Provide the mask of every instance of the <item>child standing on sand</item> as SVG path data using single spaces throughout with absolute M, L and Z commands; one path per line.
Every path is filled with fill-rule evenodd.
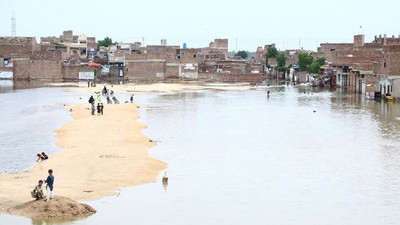
M 54 180 L 53 171 L 54 170 L 50 169 L 49 168 L 48 173 L 49 174 L 46 180 L 45 179 L 45 183 L 47 183 L 46 187 L 47 195 L 47 196 L 45 200 L 46 201 L 53 198 L 53 188 Z

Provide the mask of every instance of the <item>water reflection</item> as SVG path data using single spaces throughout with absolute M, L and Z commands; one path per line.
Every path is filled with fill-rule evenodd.
M 13 80 L 4 80 L 0 79 L 0 93 L 6 93 L 12 91 L 13 89 L 14 84 Z
M 31 219 L 31 224 L 34 225 L 58 225 L 73 224 L 76 222 L 85 220 L 86 219 L 91 216 L 78 216 L 80 217 L 66 218 L 51 218 L 41 219 L 35 218 L 37 219 Z

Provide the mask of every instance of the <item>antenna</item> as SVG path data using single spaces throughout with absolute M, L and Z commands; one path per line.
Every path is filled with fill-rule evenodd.
M 11 36 L 14 37 L 16 36 L 16 19 L 14 14 L 14 10 L 12 13 L 12 19 L 11 17 L 12 25 L 12 29 Z
M 238 51 L 237 46 L 237 36 L 236 39 L 236 53 Z

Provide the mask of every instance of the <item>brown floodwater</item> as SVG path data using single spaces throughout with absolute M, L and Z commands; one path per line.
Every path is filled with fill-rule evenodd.
M 140 120 L 149 127 L 143 132 L 158 144 L 149 151 L 152 156 L 168 163 L 167 174 L 168 184 L 161 182 L 164 172 L 160 173 L 159 182 L 117 190 L 117 194 L 95 201 L 85 202 L 96 208 L 98 212 L 92 216 L 71 221 L 41 221 L 1 214 L 0 224 L 190 224 L 394 224 L 398 224 L 400 217 L 400 104 L 376 100 L 365 100 L 363 96 L 340 89 L 325 89 L 279 85 L 272 85 L 268 88 L 271 92 L 270 98 L 266 97 L 266 87 L 260 87 L 245 91 L 187 91 L 171 94 L 152 93 L 135 95 L 136 102 L 140 104 Z M 4 161 L 4 155 L 13 155 L 15 151 L 35 153 L 27 148 L 16 150 L 15 142 L 36 138 L 37 133 L 51 135 L 51 131 L 70 119 L 68 114 L 61 113 L 64 102 L 88 101 L 79 94 L 66 92 L 64 88 L 46 88 L 40 88 L 8 91 L 0 95 L 1 123 L 8 124 L 1 134 L 1 166 L 12 169 L 15 162 Z M 38 125 L 31 121 L 43 117 L 51 122 L 27 134 L 20 132 Z M 31 166 L 28 160 L 18 166 L 25 169 Z M 29 116 L 25 116 L 23 108 L 35 112 Z M 54 137 L 47 137 L 46 142 L 51 147 Z M 19 124 L 8 121 L 19 117 Z M 54 145 L 49 151 L 57 152 Z M 12 139 L 17 133 L 19 138 Z

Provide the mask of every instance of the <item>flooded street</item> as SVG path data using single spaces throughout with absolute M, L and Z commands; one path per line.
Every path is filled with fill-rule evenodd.
M 98 210 L 93 216 L 73 221 L 39 221 L 4 214 L 0 214 L 0 224 L 164 224 L 176 225 L 193 224 L 261 224 L 372 224 L 397 224 L 400 219 L 400 103 L 365 100 L 363 96 L 338 89 L 317 89 L 302 87 L 271 85 L 271 95 L 267 99 L 265 87 L 242 91 L 220 91 L 210 90 L 188 91 L 173 94 L 149 93 L 135 95 L 135 102 L 140 105 L 140 121 L 149 126 L 143 132 L 158 144 L 150 150 L 150 155 L 167 163 L 168 185 L 162 185 L 160 173 L 159 182 L 117 190 L 118 194 L 95 201 L 86 202 Z M 63 104 L 86 102 L 89 96 L 64 91 L 68 88 L 44 88 L 17 90 L 5 87 L 0 95 L 1 148 L 0 153 L 0 171 L 26 170 L 33 166 L 36 153 L 44 151 L 53 154 L 59 150 L 54 144 L 53 131 L 71 118 Z M 129 95 L 121 95 L 121 99 L 128 99 Z

